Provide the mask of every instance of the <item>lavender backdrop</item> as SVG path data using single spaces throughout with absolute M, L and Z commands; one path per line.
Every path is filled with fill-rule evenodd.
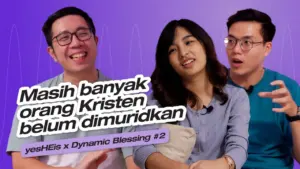
M 274 0 L 250 0 L 246 1 L 230 0 L 225 1 L 221 0 L 198 1 L 194 0 L 185 1 L 175 0 L 164 0 L 140 1 L 136 0 L 84 1 L 75 0 L 71 1 L 52 0 L 46 1 L 20 1 L 13 0 L 9 1 L 2 1 L 0 13 L 1 19 L 0 31 L 1 35 L 1 42 L 0 49 L 2 57 L 0 69 L 1 84 L 0 91 L 0 165 L 6 169 L 11 169 L 11 158 L 5 154 L 8 138 L 16 105 L 16 100 L 19 87 L 26 85 L 30 86 L 54 76 L 62 72 L 62 68 L 51 60 L 46 51 L 46 43 L 41 31 L 41 27 L 49 14 L 64 6 L 73 5 L 86 10 L 94 19 L 97 29 L 97 33 L 100 38 L 99 52 L 97 66 L 107 75 L 114 79 L 133 77 L 140 72 L 149 77 L 154 67 L 154 53 L 159 34 L 166 23 L 172 19 L 187 18 L 197 22 L 207 30 L 214 40 L 219 58 L 224 64 L 228 65 L 226 59 L 223 43 L 223 39 L 226 35 L 226 28 L 225 24 L 227 17 L 240 9 L 247 8 L 255 8 L 271 15 L 277 27 L 277 33 L 274 40 L 272 53 L 267 58 L 265 66 L 285 74 L 300 82 L 300 74 L 296 74 L 300 69 L 297 65 L 300 61 L 300 50 L 298 50 L 300 35 L 300 14 L 299 10 L 300 4 L 299 0 L 288 0 L 284 1 Z M 298 164 L 295 169 L 300 169 Z

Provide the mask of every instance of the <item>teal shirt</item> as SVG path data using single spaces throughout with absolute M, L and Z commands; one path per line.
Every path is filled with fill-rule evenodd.
M 275 103 L 272 103 L 272 99 L 268 98 L 262 98 L 258 96 L 258 93 L 264 91 L 269 92 L 277 89 L 279 87 L 270 85 L 271 82 L 277 80 L 282 80 L 285 84 L 289 90 L 294 100 L 299 107 L 300 103 L 300 88 L 298 83 L 290 78 L 279 73 L 268 69 L 265 69 L 264 75 L 262 79 L 259 83 L 254 86 L 253 91 L 249 93 L 250 107 L 250 113 L 251 115 L 249 129 L 249 140 L 248 157 L 246 162 L 243 167 L 245 169 L 251 168 L 259 169 L 257 168 L 272 169 L 292 169 L 293 165 L 292 146 L 293 146 L 291 130 L 289 122 L 286 118 L 286 115 L 283 113 L 277 113 L 272 111 L 272 108 L 280 108 L 281 106 Z M 229 79 L 229 83 L 234 84 L 235 86 L 239 86 L 235 84 Z

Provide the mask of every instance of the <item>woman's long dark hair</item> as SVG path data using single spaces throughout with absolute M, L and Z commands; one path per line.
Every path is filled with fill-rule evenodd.
M 158 101 L 161 106 L 176 106 L 181 105 L 185 106 L 187 103 L 187 101 L 191 101 L 193 107 L 198 104 L 199 98 L 191 91 L 185 88 L 182 81 L 181 77 L 175 71 L 172 67 L 169 61 L 169 56 L 168 52 L 169 48 L 173 42 L 176 28 L 180 27 L 184 28 L 194 36 L 203 46 L 205 50 L 207 63 L 206 64 L 206 72 L 208 76 L 209 81 L 213 86 L 213 92 L 217 99 L 221 101 L 221 104 L 225 104 L 228 100 L 228 96 L 223 90 L 223 89 L 227 82 L 227 68 L 219 62 L 216 55 L 215 48 L 213 42 L 211 38 L 204 29 L 194 22 L 186 19 L 182 19 L 180 20 L 174 20 L 168 23 L 163 30 L 159 38 L 156 50 L 156 66 L 154 71 L 151 76 L 151 80 L 153 93 L 154 98 Z

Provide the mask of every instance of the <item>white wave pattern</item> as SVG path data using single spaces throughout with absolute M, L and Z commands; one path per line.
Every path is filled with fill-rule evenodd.
M 284 33 L 283 36 L 281 48 L 280 65 L 280 69 L 279 69 L 281 73 L 283 70 L 283 58 L 285 54 L 285 50 L 284 52 L 285 46 L 285 41 L 286 35 L 290 44 L 289 46 L 291 49 L 291 56 L 288 57 L 291 57 L 291 61 L 293 61 L 289 64 L 292 64 L 292 74 L 293 72 L 292 77 L 295 81 L 296 79 L 296 73 L 295 69 L 296 69 L 294 53 L 293 43 L 291 34 L 292 34 L 290 27 L 289 23 L 288 25 L 287 23 L 287 28 L 286 28 Z
M 102 41 L 105 35 L 107 38 L 107 42 L 104 44 L 107 44 L 109 49 L 109 58 L 110 70 L 112 73 L 110 77 L 110 78 L 114 79 L 115 77 L 113 66 L 113 57 L 112 52 L 110 39 L 108 26 L 107 25 L 103 25 L 101 32 L 100 40 L 99 53 L 99 66 L 102 62 L 101 61 L 101 56 L 102 56 L 101 52 L 103 47 L 104 42 Z
M 142 55 L 143 57 L 142 53 L 141 40 L 139 28 L 137 24 L 134 24 L 132 30 L 130 42 L 129 52 L 128 67 L 128 78 L 130 75 L 131 62 L 132 56 L 131 58 L 132 52 L 133 41 L 135 30 L 136 30 L 138 38 L 138 48 L 140 52 L 139 51 L 140 56 L 139 54 L 140 62 L 141 72 L 144 73 L 143 66 L 143 62 Z
M 3 141 L 2 142 L 4 128 L 6 120 L 7 103 L 8 85 L 9 70 L 10 66 L 11 50 L 12 41 L 13 31 L 15 30 L 17 38 L 17 43 L 18 55 L 20 70 L 20 78 L 21 84 L 23 84 L 22 67 L 21 61 L 22 62 L 21 58 L 20 45 L 19 40 L 19 36 L 16 24 L 13 24 L 10 32 L 9 45 L 8 50 L 7 67 L 6 72 L 5 83 L 4 106 L 3 114 L 2 123 L 0 135 L 0 147 L 2 147 Z M 2 164 L 2 160 L 3 158 L 2 156 L 0 163 L 1 164 Z

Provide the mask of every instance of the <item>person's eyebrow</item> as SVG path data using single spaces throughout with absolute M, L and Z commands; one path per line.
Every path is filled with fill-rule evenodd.
M 181 39 L 184 40 L 190 37 L 192 37 L 194 36 L 190 34 L 185 36 Z M 174 45 L 175 45 L 173 41 L 171 45 L 171 46 Z
M 90 29 L 88 27 L 84 26 L 80 26 L 76 28 L 75 32 L 79 30 L 86 29 Z M 55 36 L 57 36 L 61 34 L 67 33 L 71 33 L 71 32 L 67 30 L 64 30 L 60 32 Z
M 228 37 L 235 38 L 237 38 L 233 35 L 229 34 Z
M 227 36 L 230 37 L 237 39 L 250 39 L 254 38 L 254 36 L 248 35 L 244 36 L 240 38 L 236 38 L 234 35 L 230 34 Z
M 90 29 L 88 27 L 84 26 L 80 26 L 75 30 L 77 31 L 83 29 Z
M 193 37 L 193 35 L 189 34 L 190 35 L 186 35 L 186 36 L 181 39 L 184 40 L 190 37 Z
M 242 39 L 250 39 L 254 38 L 254 36 L 243 36 Z

